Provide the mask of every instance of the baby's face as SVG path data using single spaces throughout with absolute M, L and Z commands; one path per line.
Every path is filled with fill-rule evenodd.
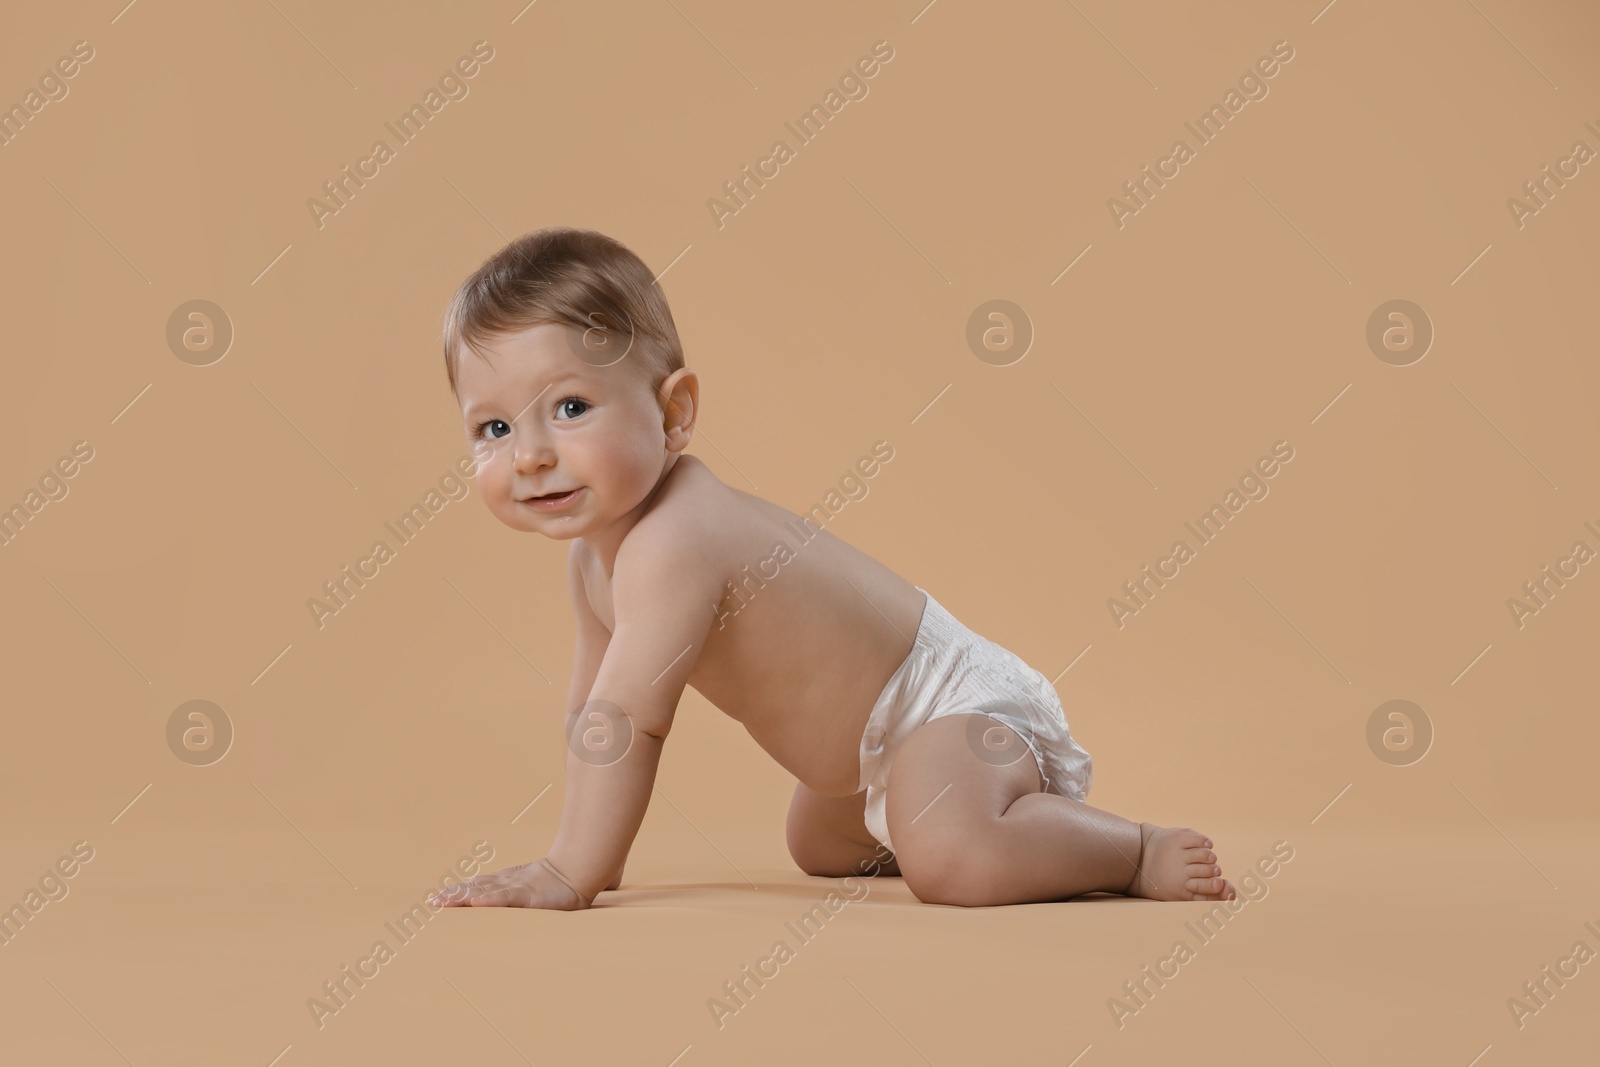
M 662 410 L 638 366 L 625 357 L 608 366 L 596 366 L 578 357 L 569 338 L 582 337 L 580 329 L 545 323 L 483 343 L 486 361 L 463 349 L 457 361 L 458 394 L 468 441 L 482 454 L 476 479 L 487 506 L 496 517 L 514 529 L 567 539 L 597 532 L 634 509 L 657 486 L 667 455 Z M 546 507 L 529 502 L 533 497 L 576 490 L 575 496 Z

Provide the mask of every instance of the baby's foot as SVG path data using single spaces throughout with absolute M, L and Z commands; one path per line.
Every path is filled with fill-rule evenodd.
M 1126 895 L 1166 901 L 1211 900 L 1230 900 L 1237 895 L 1231 883 L 1220 876 L 1211 840 L 1199 832 L 1187 827 L 1165 828 L 1143 821 L 1140 825 L 1141 854 L 1133 877 L 1124 891 Z

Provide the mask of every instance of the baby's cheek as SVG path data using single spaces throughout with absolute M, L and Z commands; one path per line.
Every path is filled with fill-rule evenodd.
M 485 465 L 480 467 L 477 479 L 480 491 L 486 503 L 493 507 L 503 502 L 507 496 L 507 480 L 504 475 L 503 466 L 492 459 Z

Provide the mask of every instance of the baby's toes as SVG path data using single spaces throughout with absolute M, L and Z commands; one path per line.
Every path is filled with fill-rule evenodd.
M 1186 882 L 1186 889 L 1200 897 L 1218 899 L 1223 899 L 1221 895 L 1226 882 L 1223 878 L 1216 876 L 1190 876 Z M 1206 867 L 1202 869 L 1208 872 L 1215 871 L 1215 867 Z M 1190 867 L 1192 873 L 1195 868 Z
M 1206 880 L 1221 884 L 1220 890 L 1210 893 L 1204 893 L 1196 894 L 1195 899 L 1202 900 L 1224 901 L 1234 899 L 1237 895 L 1232 883 L 1224 878 L 1215 878 Z

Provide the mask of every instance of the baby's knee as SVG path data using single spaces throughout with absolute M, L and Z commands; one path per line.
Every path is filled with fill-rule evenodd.
M 831 843 L 819 833 L 814 822 L 795 810 L 791 810 L 786 827 L 786 843 L 792 859 L 802 872 L 811 876 L 836 876 L 837 858 L 837 843 Z
M 951 840 L 949 835 L 929 835 L 913 845 L 902 844 L 897 856 L 901 875 L 909 889 L 921 902 L 972 907 L 991 905 L 1000 902 L 1004 892 L 1006 872 L 999 856 L 986 847 L 981 839 L 962 841 Z
M 875 841 L 867 842 L 825 831 L 792 818 L 787 828 L 786 841 L 792 859 L 804 874 L 819 877 L 874 877 L 881 874 L 896 875 L 900 874 L 894 854 Z
M 795 830 L 791 824 L 787 837 L 788 850 L 796 866 L 807 876 L 830 876 L 834 873 L 830 868 L 829 857 L 802 833 Z

